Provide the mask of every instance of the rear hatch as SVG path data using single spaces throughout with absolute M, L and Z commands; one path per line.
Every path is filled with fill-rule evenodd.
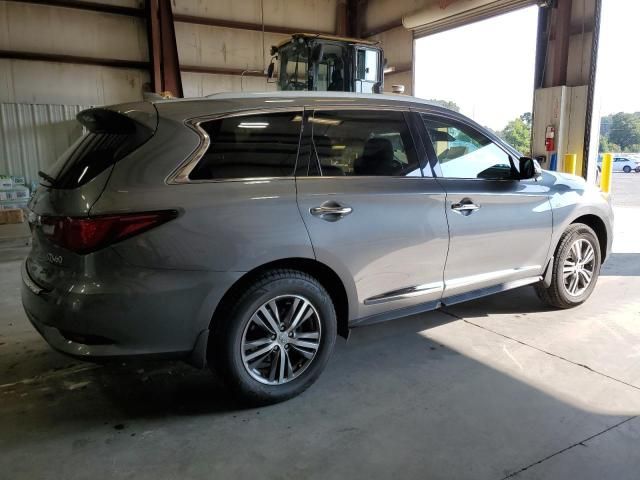
M 76 119 L 83 125 L 85 132 L 52 166 L 40 172 L 40 183 L 29 205 L 30 212 L 28 217 L 33 239 L 32 250 L 27 261 L 27 269 L 32 280 L 45 289 L 50 289 L 64 277 L 68 277 L 85 268 L 86 255 L 90 250 L 82 247 L 83 236 L 96 233 L 95 226 L 86 224 L 91 208 L 101 195 L 105 188 L 114 165 L 152 138 L 157 128 L 158 116 L 153 104 L 140 102 L 133 104 L 125 104 L 112 107 L 90 109 L 79 113 Z

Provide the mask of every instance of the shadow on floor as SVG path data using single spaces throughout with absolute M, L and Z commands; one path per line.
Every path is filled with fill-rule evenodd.
M 640 253 L 611 253 L 602 268 L 601 273 L 602 276 L 640 276 Z M 640 239 L 638 241 L 640 245 Z

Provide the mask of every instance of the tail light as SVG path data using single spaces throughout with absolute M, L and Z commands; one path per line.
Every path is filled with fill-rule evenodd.
M 98 216 L 94 217 L 49 217 L 43 216 L 41 220 L 43 233 L 53 242 L 67 249 L 80 254 L 93 252 L 141 233 L 177 217 L 177 211 L 160 211 L 154 212 Z

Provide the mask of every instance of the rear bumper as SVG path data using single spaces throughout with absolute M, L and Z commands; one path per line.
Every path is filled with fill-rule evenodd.
M 207 330 L 213 313 L 222 296 L 241 274 L 203 271 L 147 270 L 135 280 L 120 276 L 111 282 L 88 281 L 83 284 L 62 284 L 49 291 L 41 288 L 30 276 L 25 263 L 22 269 L 22 300 L 25 311 L 33 326 L 54 349 L 76 357 L 102 359 L 117 357 L 146 356 L 174 358 L 185 358 L 192 354 L 202 332 Z

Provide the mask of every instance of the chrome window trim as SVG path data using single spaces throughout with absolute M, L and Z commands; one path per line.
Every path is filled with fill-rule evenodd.
M 404 288 L 388 292 L 365 299 L 363 303 L 366 305 L 372 305 L 419 296 L 432 293 L 441 292 L 444 290 L 444 282 L 440 281 L 432 283 L 409 287 Z
M 200 136 L 200 143 L 196 149 L 166 178 L 165 183 L 172 185 L 184 184 L 234 182 L 258 181 L 263 180 L 269 181 L 274 180 L 294 180 L 296 176 L 286 177 L 243 177 L 228 179 L 213 179 L 191 180 L 189 176 L 209 147 L 211 143 L 211 139 L 207 133 L 201 126 L 201 124 L 209 121 L 245 116 L 275 113 L 296 112 L 304 113 L 305 107 L 298 106 L 242 110 L 233 112 L 195 117 L 185 120 L 184 124 Z
M 288 106 L 242 110 L 189 118 L 183 122 L 200 137 L 200 144 L 182 163 L 167 176 L 165 183 L 170 185 L 214 183 L 286 180 L 294 180 L 298 178 L 345 178 L 336 176 L 330 177 L 325 176 L 309 177 L 305 176 L 277 177 L 243 177 L 228 179 L 213 179 L 191 180 L 189 176 L 209 147 L 211 142 L 210 137 L 200 125 L 205 122 L 235 117 L 274 113 L 293 112 L 299 112 L 303 115 L 305 111 L 348 110 L 398 111 L 411 114 L 411 107 L 407 105 L 391 105 L 387 104 L 379 105 L 359 105 L 355 103 L 351 104 Z M 387 178 L 434 178 L 432 177 L 413 177 L 404 176 L 400 177 L 384 177 Z M 378 176 L 359 176 L 350 178 L 381 178 Z

